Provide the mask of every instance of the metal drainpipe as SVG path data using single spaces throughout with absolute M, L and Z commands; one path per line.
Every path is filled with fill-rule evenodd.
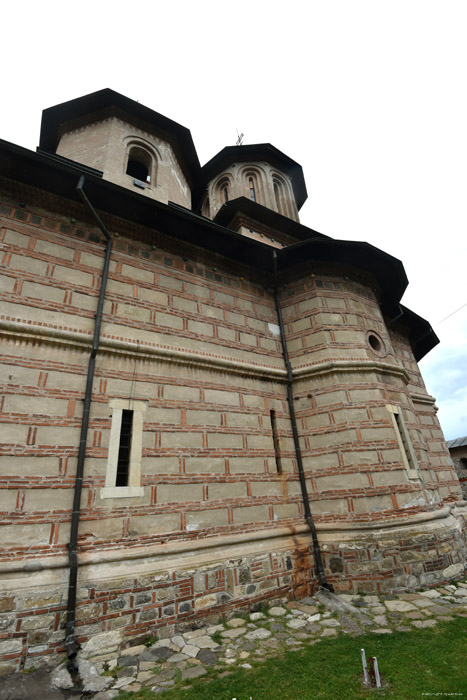
M 310 509 L 309 501 L 297 428 L 292 388 L 293 378 L 288 352 L 284 326 L 278 292 L 277 253 L 274 249 L 273 253 L 274 273 L 274 299 L 279 323 L 283 354 L 287 373 L 287 397 L 292 428 L 294 445 L 299 475 L 306 521 L 311 531 L 314 557 L 319 583 L 321 587 L 330 591 L 334 592 L 333 586 L 327 582 L 324 570 L 316 529 Z
M 80 507 L 85 457 L 95 365 L 96 356 L 98 351 L 104 301 L 106 290 L 113 239 L 88 199 L 83 189 L 85 178 L 81 175 L 77 187 L 78 193 L 84 203 L 88 208 L 107 241 L 105 257 L 98 303 L 95 319 L 94 335 L 89 359 L 84 402 L 79 448 L 76 474 L 72 515 L 69 548 L 69 563 L 70 567 L 66 619 L 66 634 L 65 643 L 68 659 L 72 660 L 76 657 L 77 651 L 75 637 L 75 622 L 78 564 L 77 551 L 78 530 L 80 515 Z

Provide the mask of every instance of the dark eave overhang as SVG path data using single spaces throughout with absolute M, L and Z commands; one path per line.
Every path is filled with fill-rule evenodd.
M 42 150 L 55 154 L 64 124 L 70 128 L 74 128 L 91 122 L 96 118 L 101 119 L 112 114 L 123 117 L 150 132 L 155 131 L 168 140 L 173 146 L 176 151 L 182 166 L 191 184 L 198 182 L 200 170 L 200 164 L 192 138 L 189 130 L 176 122 L 127 97 L 107 88 L 63 103 L 43 110 L 39 145 Z
M 429 351 L 439 344 L 439 339 L 428 321 L 424 319 L 400 303 L 400 310 L 403 314 L 398 318 L 397 323 L 402 325 L 408 330 L 408 337 L 417 362 L 423 358 Z
M 408 280 L 403 265 L 401 261 L 368 243 L 326 238 L 313 238 L 287 247 L 282 249 L 282 265 L 289 267 L 303 262 L 317 261 L 315 262 L 333 261 L 348 265 L 361 270 L 365 273 L 369 272 L 376 277 L 379 286 L 380 296 L 380 302 L 383 312 L 392 316 L 396 314 L 399 308 L 398 304 L 408 284 Z
M 290 176 L 298 209 L 302 207 L 308 196 L 302 168 L 300 164 L 290 158 L 269 143 L 257 144 L 225 147 L 201 168 L 199 184 L 193 193 L 194 208 L 200 207 L 208 183 L 224 170 L 233 164 L 247 162 L 254 162 L 259 163 L 266 162 Z
M 224 204 L 214 217 L 214 221 L 225 227 L 230 228 L 239 216 L 243 216 L 253 222 L 261 224 L 301 241 L 316 237 L 328 239 L 329 237 L 305 226 L 266 207 L 245 197 L 241 197 L 229 201 Z
M 103 179 L 101 173 L 63 158 L 37 153 L 0 139 L 0 176 L 75 202 L 81 202 L 75 189 L 82 174 L 86 177 L 85 187 L 87 195 L 97 210 L 135 223 L 182 241 L 268 273 L 273 271 L 272 247 L 263 242 L 247 237 L 178 205 L 161 203 Z M 429 323 L 398 303 L 408 283 L 401 261 L 368 244 L 327 238 L 303 226 L 305 231 L 311 231 L 314 237 L 277 250 L 279 271 L 286 271 L 305 262 L 320 262 L 327 261 L 343 263 L 373 274 L 379 285 L 381 306 L 384 314 L 407 327 L 417 361 L 439 342 Z

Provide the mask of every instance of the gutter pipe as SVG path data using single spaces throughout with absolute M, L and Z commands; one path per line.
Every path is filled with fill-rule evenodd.
M 91 352 L 89 357 L 78 456 L 76 473 L 69 545 L 68 544 L 69 564 L 69 580 L 66 616 L 66 632 L 65 643 L 68 659 L 73 660 L 77 654 L 77 647 L 75 637 L 75 623 L 78 565 L 77 550 L 78 530 L 80 515 L 80 508 L 86 447 L 96 358 L 98 352 L 103 309 L 107 283 L 113 239 L 87 197 L 83 189 L 85 178 L 82 174 L 76 188 L 79 196 L 89 210 L 106 239 L 107 244 L 98 303 L 95 319 L 94 333 Z
M 282 347 L 287 374 L 287 396 L 293 435 L 294 446 L 298 469 L 305 515 L 305 519 L 309 527 L 311 532 L 314 557 L 319 583 L 321 588 L 334 592 L 333 586 L 327 582 L 317 535 L 316 527 L 311 513 L 302 458 L 295 413 L 292 388 L 293 378 L 291 366 L 289 359 L 285 332 L 279 298 L 278 288 L 277 253 L 274 249 L 273 254 L 274 276 L 274 300 L 279 323 Z

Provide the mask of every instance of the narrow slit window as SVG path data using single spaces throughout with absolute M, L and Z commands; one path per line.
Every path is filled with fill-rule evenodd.
M 222 196 L 224 203 L 228 202 L 229 198 L 229 192 L 228 185 L 226 184 L 224 184 L 222 188 Z
M 272 431 L 275 456 L 276 468 L 278 473 L 282 475 L 282 465 L 280 453 L 280 441 L 277 429 L 277 422 L 275 410 L 270 410 L 270 418 Z
M 116 487 L 124 487 L 128 486 L 129 471 L 130 465 L 131 444 L 132 440 L 133 416 L 133 411 L 124 409 L 122 412 L 122 417 L 120 434 L 118 458 L 117 466 L 116 483 Z
M 102 499 L 111 498 L 140 497 L 144 495 L 144 488 L 141 484 L 141 470 L 144 415 L 146 408 L 146 402 L 132 399 L 110 398 L 109 403 L 111 411 L 111 420 L 105 483 L 99 494 Z
M 250 198 L 252 201 L 256 201 L 255 189 L 254 184 L 253 178 L 250 177 L 249 180 L 249 190 Z
M 409 479 L 419 479 L 420 477 L 417 460 L 409 434 L 402 415 L 398 407 L 388 405 L 387 408 L 391 414 L 396 435 L 399 446 L 405 467 L 406 467 Z

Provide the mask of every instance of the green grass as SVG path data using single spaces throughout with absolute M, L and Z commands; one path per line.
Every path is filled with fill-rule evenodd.
M 281 656 L 256 664 L 253 655 L 247 660 L 255 666 L 252 670 L 238 669 L 225 678 L 200 678 L 192 681 L 188 689 L 180 693 L 180 687 L 162 693 L 164 700 L 207 700 L 250 700 L 311 700 L 325 699 L 334 700 L 356 700 L 374 698 L 401 700 L 423 700 L 431 696 L 422 694 L 451 693 L 455 697 L 467 697 L 467 618 L 458 618 L 450 622 L 438 623 L 438 627 L 384 635 L 368 635 L 352 638 L 343 635 L 336 639 L 327 639 L 297 652 L 286 652 Z M 362 687 L 360 650 L 363 646 L 367 656 L 377 656 L 384 686 L 379 692 Z M 161 697 L 145 689 L 137 693 L 123 693 L 117 700 L 154 700 Z

